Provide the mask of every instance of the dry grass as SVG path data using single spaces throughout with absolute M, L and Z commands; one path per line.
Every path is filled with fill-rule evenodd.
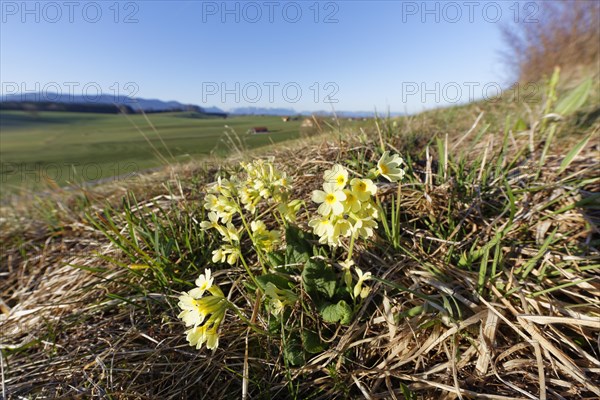
M 281 356 L 281 339 L 250 332 L 233 317 L 225 319 L 219 349 L 196 351 L 186 344 L 174 299 L 183 286 L 175 279 L 170 290 L 159 290 L 149 270 L 132 271 L 128 255 L 91 222 L 113 219 L 122 237 L 131 238 L 125 209 L 136 209 L 142 219 L 158 215 L 169 223 L 185 225 L 188 218 L 201 220 L 202 183 L 212 180 L 221 168 L 186 166 L 145 177 L 126 189 L 134 191 L 136 202 L 126 207 L 123 187 L 97 187 L 85 193 L 70 193 L 3 210 L 0 318 L 3 398 L 77 398 L 162 399 L 241 397 L 244 390 L 243 370 L 248 365 L 248 398 L 345 398 L 392 399 L 399 398 L 564 399 L 600 397 L 600 231 L 598 143 L 591 140 L 564 171 L 558 173 L 565 151 L 587 133 L 598 134 L 599 122 L 560 136 L 539 174 L 537 153 L 525 154 L 512 164 L 512 157 L 528 144 L 528 135 L 510 134 L 498 177 L 485 179 L 490 164 L 498 163 L 502 126 L 495 123 L 508 108 L 481 104 L 404 119 L 384 138 L 390 148 L 412 157 L 413 179 L 402 186 L 401 231 L 395 243 L 382 232 L 379 239 L 361 246 L 354 261 L 380 279 L 349 326 L 330 326 L 319 333 L 331 346 L 299 367 L 286 367 Z M 345 162 L 357 173 L 378 158 L 379 133 L 374 129 L 299 141 L 269 150 L 276 160 L 294 179 L 297 196 L 308 200 L 326 168 L 336 162 Z M 241 288 L 242 267 L 222 267 L 214 274 L 227 296 L 251 318 L 257 300 Z M 183 251 L 171 259 L 174 276 L 186 281 L 194 278 L 187 262 L 197 256 L 196 251 Z M 452 160 L 424 149 L 435 133 L 444 141 Z M 391 204 L 396 187 L 380 184 L 383 205 Z M 477 142 L 473 138 L 486 121 L 493 125 Z M 464 171 L 456 169 L 457 160 L 473 161 L 479 158 L 479 164 L 467 164 Z M 256 323 L 267 330 L 268 321 L 258 314 Z M 465 171 L 473 174 L 473 180 L 460 180 Z M 468 137 L 464 137 L 476 120 L 480 123 Z M 303 310 L 295 309 L 291 318 L 299 318 Z

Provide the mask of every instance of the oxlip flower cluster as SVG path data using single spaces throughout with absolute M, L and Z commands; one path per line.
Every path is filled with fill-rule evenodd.
M 344 282 L 353 299 L 364 298 L 369 294 L 371 288 L 364 283 L 372 277 L 370 272 L 363 273 L 359 267 L 353 267 L 358 281 L 354 284 L 351 269 L 354 265 L 352 254 L 354 243 L 357 238 L 368 239 L 374 234 L 379 216 L 378 208 L 375 202 L 377 187 L 371 179 L 364 179 L 354 178 L 350 180 L 348 172 L 343 166 L 337 164 L 331 169 L 324 172 L 323 190 L 313 190 L 312 200 L 320 205 L 316 211 L 319 215 L 309 221 L 309 225 L 320 239 L 320 243 L 336 246 L 340 245 L 343 238 L 350 238 L 350 244 L 348 258 L 341 263 Z M 386 150 L 378 162 L 377 167 L 370 171 L 368 176 L 375 178 L 381 176 L 392 182 L 396 182 L 404 178 L 403 159 L 397 154 L 391 154 Z
M 299 299 L 292 277 L 283 279 L 284 283 L 273 278 L 289 272 L 276 271 L 271 262 L 281 256 L 282 234 L 289 224 L 294 222 L 303 202 L 291 198 L 292 186 L 286 174 L 276 168 L 271 160 L 255 160 L 247 163 L 241 163 L 242 171 L 226 179 L 220 178 L 208 187 L 204 202 L 206 220 L 200 223 L 202 229 L 213 232 L 220 238 L 220 245 L 212 254 L 213 263 L 241 264 L 264 300 L 267 312 L 283 320 L 286 307 L 293 308 Z M 322 188 L 312 192 L 312 200 L 318 204 L 317 212 L 308 224 L 319 238 L 320 243 L 337 247 L 349 240 L 349 249 L 346 260 L 340 263 L 346 291 L 338 291 L 335 286 L 335 295 L 346 299 L 336 299 L 338 305 L 347 305 L 346 300 L 350 297 L 355 303 L 367 297 L 371 289 L 366 282 L 372 278 L 371 272 L 364 272 L 352 261 L 352 250 L 357 239 L 367 239 L 373 236 L 378 225 L 379 207 L 376 202 L 377 187 L 373 180 L 381 176 L 391 181 L 398 181 L 404 177 L 403 160 L 399 155 L 385 152 L 374 169 L 370 171 L 367 178 L 350 177 L 348 170 L 338 163 L 324 173 Z M 219 344 L 219 328 L 229 308 L 241 319 L 251 324 L 235 305 L 226 298 L 207 268 L 195 281 L 196 287 L 180 295 L 178 305 L 181 310 L 178 316 L 186 326 L 186 338 L 190 345 L 199 349 L 204 345 L 209 349 L 216 349 Z M 264 273 L 273 275 L 266 281 L 256 277 L 246 258 L 247 251 L 242 252 L 242 243 L 251 244 Z M 322 278 L 310 277 L 301 277 L 307 284 Z M 265 221 L 277 227 L 270 230 Z M 331 321 L 336 319 L 329 314 Z M 294 232 L 295 228 L 285 232 Z
M 373 235 L 373 231 L 377 226 L 378 211 L 374 201 L 377 188 L 372 180 L 355 178 L 349 181 L 348 172 L 343 166 L 336 164 L 332 169 L 325 171 L 324 176 L 323 190 L 314 190 L 312 196 L 312 200 L 320 205 L 317 210 L 319 215 L 308 222 L 313 229 L 314 233 L 320 237 L 320 243 L 339 246 L 343 237 L 356 237 L 368 238 Z
M 289 180 L 285 172 L 282 172 L 276 169 L 272 161 L 259 160 L 255 160 L 250 163 L 241 163 L 242 168 L 246 171 L 246 179 L 241 185 L 241 194 L 240 199 L 245 209 L 253 213 L 257 206 L 262 200 L 272 204 L 286 204 L 289 200 L 289 194 L 291 187 Z
M 213 350 L 218 347 L 219 339 L 218 329 L 230 304 L 219 287 L 214 282 L 210 269 L 206 269 L 204 274 L 201 274 L 196 281 L 196 287 L 188 292 L 184 292 L 180 295 L 178 305 L 182 310 L 178 316 L 185 324 L 189 329 L 185 331 L 186 337 L 190 345 L 200 349 L 205 342 L 206 347 Z M 205 296 L 206 292 L 211 295 Z
M 294 221 L 303 202 L 296 200 L 290 200 L 291 185 L 285 172 L 278 171 L 271 161 L 259 160 L 247 163 L 240 163 L 246 175 L 242 179 L 235 175 L 227 179 L 219 179 L 208 188 L 208 192 L 205 198 L 204 207 L 208 212 L 207 216 L 208 220 L 201 222 L 201 227 L 206 230 L 215 230 L 220 234 L 222 241 L 221 247 L 213 252 L 212 262 L 236 264 L 241 254 L 240 245 L 240 239 L 244 231 L 251 237 L 253 244 L 259 251 L 270 252 L 276 249 L 281 243 L 281 233 L 276 230 L 268 230 L 265 224 L 257 215 L 269 210 L 277 210 L 281 218 L 287 221 Z M 269 208 L 259 210 L 261 206 Z

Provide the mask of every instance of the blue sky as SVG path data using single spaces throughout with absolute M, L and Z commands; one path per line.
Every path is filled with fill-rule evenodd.
M 499 25 L 515 18 L 524 18 L 537 10 L 526 8 L 528 3 L 503 2 L 321 1 L 274 2 L 168 1 L 26 2 L 1 0 L 0 69 L 3 95 L 15 91 L 15 86 L 23 89 L 80 94 L 101 91 L 105 93 L 174 100 L 225 109 L 248 106 L 293 108 L 298 111 L 332 110 L 413 112 L 491 95 L 509 83 L 510 73 L 501 61 L 502 44 Z

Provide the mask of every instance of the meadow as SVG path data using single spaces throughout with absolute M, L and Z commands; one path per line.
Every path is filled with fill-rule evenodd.
M 34 114 L 22 111 L 4 111 L 0 112 L 0 158 L 2 162 L 0 190 L 5 193 L 27 190 L 39 190 L 55 186 L 74 185 L 101 180 L 123 180 L 148 169 L 175 163 L 197 160 L 210 156 L 223 156 L 232 151 L 241 151 L 299 137 L 300 120 L 285 122 L 278 116 L 233 116 L 226 118 L 204 117 L 200 114 L 188 112 L 124 115 L 60 112 L 42 112 Z M 269 134 L 249 135 L 246 131 L 255 126 L 265 126 L 269 128 Z

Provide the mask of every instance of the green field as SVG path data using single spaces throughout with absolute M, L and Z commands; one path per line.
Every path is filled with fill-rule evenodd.
M 19 111 L 0 111 L 0 138 L 1 186 L 2 192 L 13 192 L 24 188 L 35 190 L 53 185 L 77 184 L 115 176 L 126 177 L 134 173 L 169 163 L 197 159 L 210 154 L 222 155 L 232 150 L 232 146 L 227 144 L 228 139 L 224 132 L 232 133 L 228 126 L 238 134 L 245 147 L 252 148 L 298 137 L 301 121 L 283 122 L 280 117 L 247 116 L 223 118 L 199 118 L 200 114 L 186 113 L 147 114 L 150 124 L 143 115 L 118 115 L 62 112 L 44 112 L 35 114 Z M 270 134 L 250 135 L 245 132 L 254 126 L 265 126 L 269 128 Z M 154 146 L 163 156 L 162 162 Z

